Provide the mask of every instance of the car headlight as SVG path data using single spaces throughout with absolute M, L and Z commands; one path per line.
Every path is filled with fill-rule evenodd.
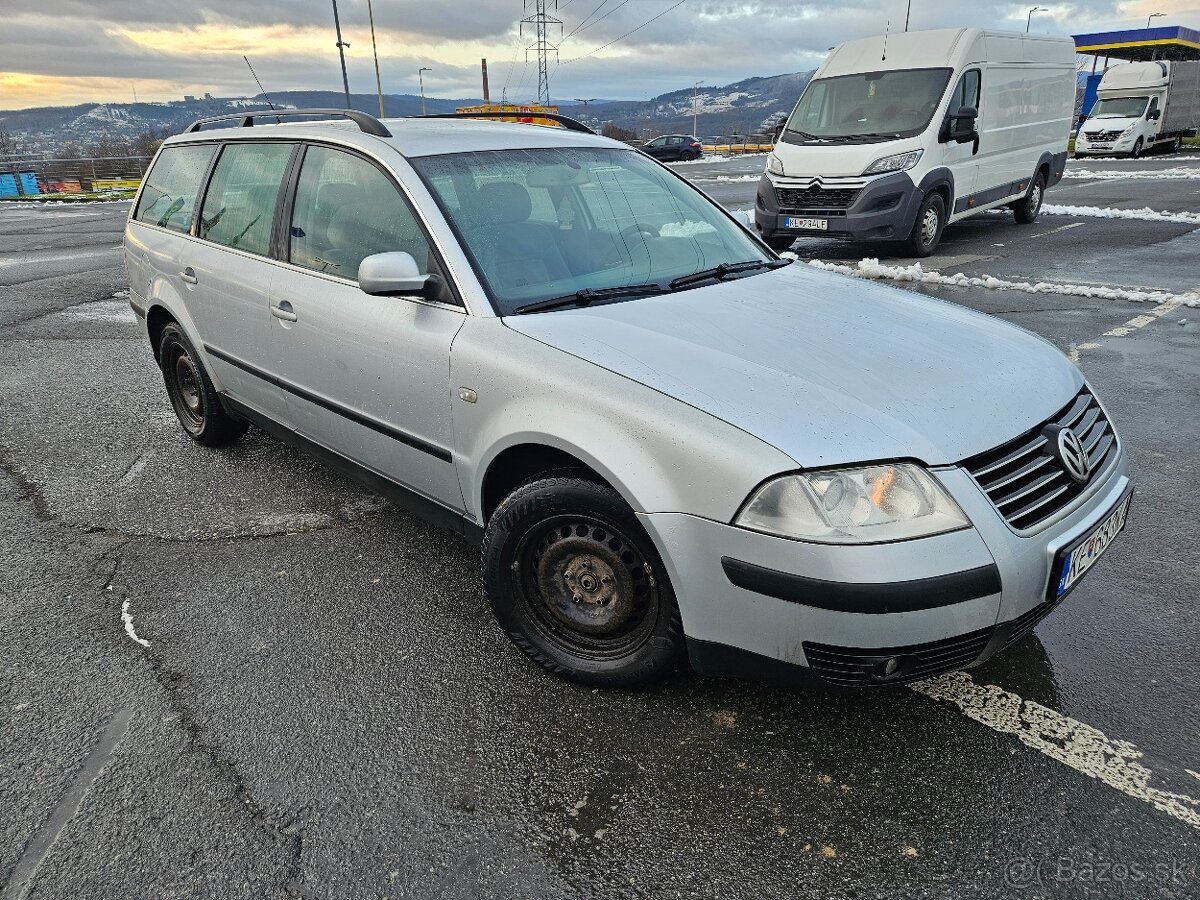
M 778 156 L 773 153 L 769 153 L 767 158 L 766 171 L 772 174 L 783 176 L 785 174 L 782 161 Z
M 1122 138 L 1126 137 L 1132 134 L 1137 126 L 1137 122 L 1128 126 L 1121 134 Z
M 874 162 L 862 173 L 864 176 L 903 171 L 910 169 L 915 166 L 923 154 L 923 150 L 918 149 L 881 158 Z
M 735 526 L 789 538 L 824 543 L 851 544 L 896 541 L 939 534 L 969 526 L 970 521 L 949 494 L 921 467 L 907 462 L 785 475 L 767 482 L 752 495 L 734 521 Z

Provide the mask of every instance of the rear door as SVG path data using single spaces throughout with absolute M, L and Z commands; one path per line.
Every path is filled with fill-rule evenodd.
M 269 292 L 276 264 L 269 259 L 272 236 L 286 178 L 297 145 L 290 142 L 233 142 L 225 143 L 212 171 L 196 226 L 197 241 L 190 241 L 181 260 L 183 275 L 194 280 L 188 309 L 200 330 L 209 363 L 232 396 L 279 421 L 287 421 L 282 396 L 264 373 L 271 370 Z
M 313 144 L 305 149 L 293 190 L 284 257 L 273 284 L 270 321 L 273 370 L 279 375 L 295 430 L 312 440 L 457 512 L 465 508 L 452 456 L 450 346 L 466 315 L 463 307 L 411 297 L 366 295 L 357 284 L 358 265 L 365 257 L 384 251 L 409 252 L 423 272 L 442 272 L 423 229 L 395 182 L 373 161 L 342 149 Z

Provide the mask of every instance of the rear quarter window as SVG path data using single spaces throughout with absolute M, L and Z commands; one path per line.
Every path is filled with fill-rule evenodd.
M 138 221 L 181 232 L 188 231 L 199 191 L 215 149 L 213 144 L 169 146 L 163 149 L 146 179 L 134 218 Z

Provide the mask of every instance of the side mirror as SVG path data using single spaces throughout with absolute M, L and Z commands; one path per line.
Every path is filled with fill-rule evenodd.
M 431 276 L 421 273 L 414 258 L 407 252 L 398 251 L 379 253 L 365 257 L 359 265 L 358 278 L 360 289 L 371 295 L 426 295 L 433 280 Z
M 949 116 L 949 125 L 948 140 L 960 143 L 967 143 L 976 139 L 976 124 L 978 117 L 978 111 L 975 107 L 964 106 L 959 109 L 957 113 Z
M 1158 121 L 1161 117 L 1161 112 L 1159 109 L 1155 109 L 1148 112 L 1147 119 L 1151 121 Z

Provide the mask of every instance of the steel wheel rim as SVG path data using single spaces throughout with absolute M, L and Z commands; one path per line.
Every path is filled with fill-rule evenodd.
M 544 641 L 573 656 L 600 661 L 626 656 L 641 646 L 653 631 L 662 605 L 661 587 L 643 551 L 622 529 L 596 516 L 566 514 L 550 517 L 529 530 L 518 543 L 512 561 L 513 589 L 532 627 Z
M 1040 208 L 1043 195 L 1040 183 L 1034 185 L 1031 195 L 1031 212 L 1036 214 Z
M 939 224 L 939 217 L 936 209 L 931 207 L 927 209 L 922 218 L 921 231 L 922 242 L 927 245 L 931 244 L 936 237 Z
M 177 412 L 184 425 L 189 431 L 197 432 L 203 427 L 205 411 L 200 377 L 193 361 L 187 352 L 180 348 L 170 368 L 173 384 L 172 398 Z

